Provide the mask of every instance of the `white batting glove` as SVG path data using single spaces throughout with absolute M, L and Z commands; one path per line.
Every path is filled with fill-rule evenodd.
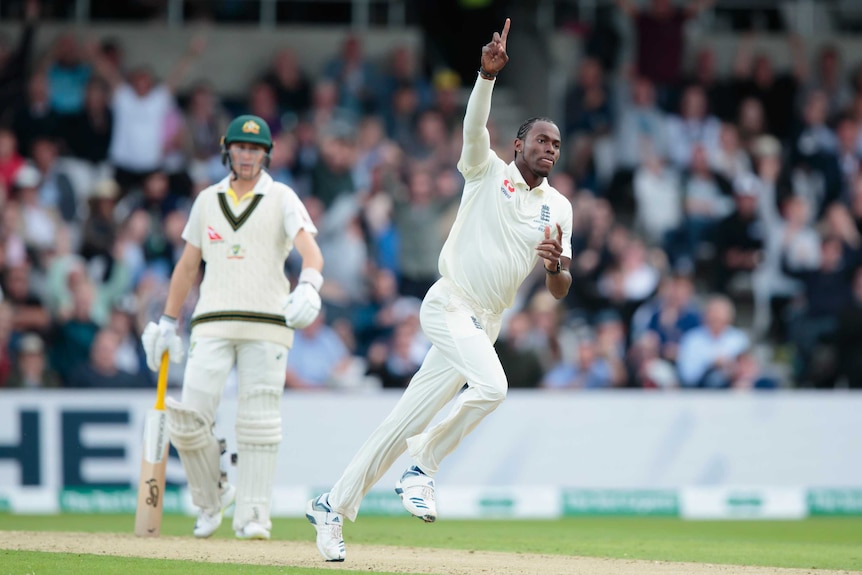
M 312 268 L 302 269 L 297 287 L 291 292 L 284 307 L 284 315 L 287 326 L 294 329 L 302 329 L 308 326 L 317 318 L 322 305 L 322 301 L 318 292 L 323 282 L 322 274 Z
M 154 371 L 158 371 L 163 353 L 167 350 L 171 361 L 178 363 L 182 361 L 184 356 L 184 349 L 182 341 L 177 332 L 177 324 L 176 320 L 163 315 L 157 324 L 149 321 L 142 334 L 142 342 L 148 367 Z

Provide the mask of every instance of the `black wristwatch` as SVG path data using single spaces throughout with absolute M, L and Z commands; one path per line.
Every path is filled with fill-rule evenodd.
M 562 269 L 561 264 L 561 260 L 558 259 L 556 265 L 555 269 L 551 270 L 546 267 L 545 268 L 546 273 L 550 275 L 557 275 L 561 273 Z

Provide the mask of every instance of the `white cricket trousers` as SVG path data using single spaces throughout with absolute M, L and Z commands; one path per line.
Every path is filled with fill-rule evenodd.
M 270 507 L 277 460 L 277 451 L 282 439 L 282 426 L 280 407 L 287 362 L 288 348 L 282 344 L 260 340 L 238 340 L 198 337 L 192 335 L 182 392 L 182 403 L 205 415 L 210 422 L 214 421 L 229 374 L 236 366 L 238 381 L 235 429 L 239 460 L 237 464 L 236 503 L 233 520 L 234 529 L 239 530 L 252 520 L 270 529 Z M 217 467 L 219 462 L 210 461 L 209 465 Z M 216 489 L 214 484 L 203 488 Z
M 283 391 L 287 362 L 288 348 L 280 344 L 259 340 L 236 340 L 193 336 L 190 343 L 181 394 L 182 403 L 205 415 L 210 421 L 214 421 L 229 376 L 233 368 L 237 368 L 238 383 L 239 413 L 245 410 L 245 399 L 251 391 L 261 387 L 274 389 L 281 395 Z
M 501 328 L 500 314 L 480 308 L 448 280 L 440 279 L 430 288 L 421 306 L 420 321 L 424 332 L 433 345 L 420 368 L 391 412 L 364 443 L 330 492 L 329 502 L 333 509 L 353 521 L 356 517 L 363 497 L 407 448 L 416 464 L 431 477 L 438 471 L 440 463 L 478 423 L 505 399 L 508 385 L 506 377 L 493 345 Z M 426 427 L 440 410 L 457 395 L 466 381 L 469 386 L 458 398 L 448 416 L 426 431 Z

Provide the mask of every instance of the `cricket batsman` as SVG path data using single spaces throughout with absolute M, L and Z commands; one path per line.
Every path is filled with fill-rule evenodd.
M 288 354 L 295 330 L 308 326 L 320 312 L 323 258 L 315 238 L 317 230 L 294 190 L 273 180 L 266 170 L 273 145 L 270 129 L 262 118 L 245 114 L 231 121 L 222 140 L 222 158 L 230 173 L 226 178 L 202 191 L 195 200 L 182 236 L 187 243 L 171 277 L 164 313 L 158 323 L 150 322 L 141 336 L 150 369 L 157 370 L 162 352 L 167 349 L 173 362 L 182 361 L 184 349 L 176 327 L 181 307 L 198 275 L 202 262 L 207 262 L 191 324 L 191 337 L 180 402 L 168 397 L 166 405 L 170 438 L 182 461 L 194 505 L 200 510 L 192 533 L 201 539 L 211 536 L 221 524 L 224 509 L 236 500 L 232 526 L 239 539 L 270 539 L 270 505 L 278 448 L 282 438 L 280 410 Z M 235 425 L 238 460 L 236 488 L 226 482 L 220 467 L 220 445 L 212 430 L 227 377 L 235 366 L 238 374 L 238 405 Z M 302 269 L 293 291 L 284 272 L 285 261 L 294 247 L 302 258 Z
M 501 313 L 512 305 L 518 288 L 539 262 L 545 267 L 545 285 L 557 300 L 565 297 L 573 280 L 568 270 L 571 257 L 572 207 L 568 200 L 548 184 L 547 177 L 560 156 L 561 136 L 556 123 L 544 118 L 531 118 L 521 126 L 514 141 L 514 161 L 508 164 L 492 152 L 487 124 L 495 79 L 507 62 L 506 43 L 511 23 L 507 18 L 502 33 L 494 33 L 491 42 L 484 46 L 476 82 L 468 102 L 463 125 L 463 146 L 458 168 L 466 180 L 458 214 L 439 258 L 440 279 L 429 289 L 420 310 L 420 322 L 433 346 L 394 409 L 365 442 L 331 490 L 307 502 L 306 516 L 316 529 L 317 548 L 327 561 L 343 561 L 346 557 L 342 529 L 344 518 L 355 521 L 362 498 L 406 449 L 414 461 L 395 486 L 407 511 L 429 523 L 437 520 L 434 477 L 443 459 L 490 413 L 506 398 L 508 382 L 493 346 L 501 327 Z M 455 397 L 459 396 L 448 416 L 430 429 L 426 428 L 440 409 Z M 468 387 L 458 396 L 466 381 Z

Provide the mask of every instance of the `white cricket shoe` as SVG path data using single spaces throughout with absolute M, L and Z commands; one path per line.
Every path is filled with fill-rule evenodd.
M 343 562 L 346 556 L 345 546 L 342 533 L 343 519 L 342 515 L 332 510 L 328 502 L 328 492 L 316 498 L 309 500 L 307 504 L 306 515 L 309 522 L 315 527 L 317 534 L 316 541 L 318 550 L 327 562 Z
M 205 538 L 209 537 L 218 529 L 222 522 L 224 512 L 234 501 L 236 492 L 236 488 L 231 483 L 223 483 L 220 499 L 221 509 L 213 515 L 203 510 L 199 512 L 198 517 L 193 530 L 194 536 L 198 538 Z
M 240 539 L 251 540 L 270 540 L 270 530 L 259 523 L 253 521 L 248 523 L 241 529 L 235 531 L 236 537 Z
M 411 466 L 403 474 L 401 480 L 396 483 L 395 491 L 401 498 L 403 507 L 414 516 L 419 518 L 428 523 L 435 521 L 437 516 L 435 496 L 435 486 L 433 478 L 429 477 L 416 466 Z

